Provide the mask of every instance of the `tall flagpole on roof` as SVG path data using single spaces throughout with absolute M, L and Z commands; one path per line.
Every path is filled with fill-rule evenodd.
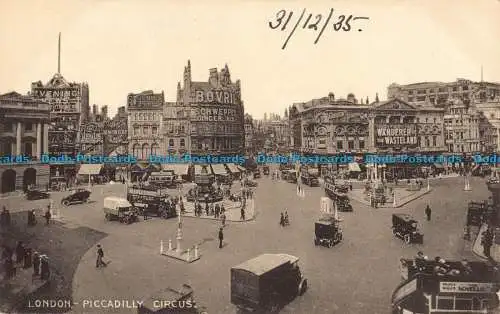
M 61 32 L 59 32 L 58 43 L 58 62 L 57 73 L 60 74 L 61 72 L 60 73 L 61 57 Z

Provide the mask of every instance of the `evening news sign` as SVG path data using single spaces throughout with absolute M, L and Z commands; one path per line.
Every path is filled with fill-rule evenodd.
M 106 138 L 108 143 L 117 144 L 123 143 L 127 142 L 128 130 L 127 125 L 127 121 L 123 119 L 124 120 L 114 120 L 107 122 L 104 127 L 103 133 Z
M 440 282 L 440 292 L 443 293 L 495 293 L 496 291 L 495 287 L 493 283 L 485 283 L 463 282 Z
M 197 121 L 230 122 L 237 121 L 237 110 L 232 108 L 225 108 L 216 107 L 212 108 L 193 108 L 191 111 L 191 121 Z
M 52 113 L 79 113 L 80 90 L 79 86 L 74 88 L 34 88 L 32 92 L 34 97 L 39 99 L 43 99 L 49 103 L 51 108 Z
M 236 93 L 231 91 L 213 90 L 206 91 L 200 90 L 196 90 L 195 93 L 196 103 L 208 103 L 231 104 L 239 104 L 239 95 Z
M 415 126 L 382 126 L 377 128 L 377 144 L 387 146 L 396 146 L 401 145 L 414 146 L 418 146 L 417 137 L 417 132 Z
M 102 141 L 102 132 L 101 128 L 96 124 L 94 123 L 90 123 L 88 124 L 82 125 L 80 132 L 80 141 L 81 143 L 92 144 L 98 143 Z

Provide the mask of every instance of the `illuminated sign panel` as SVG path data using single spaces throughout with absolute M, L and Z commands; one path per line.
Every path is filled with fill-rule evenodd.
M 376 141 L 377 145 L 382 146 L 407 146 L 416 147 L 418 144 L 417 130 L 415 125 L 384 125 L 376 127 Z
M 33 88 L 32 93 L 34 98 L 42 99 L 49 103 L 51 109 L 51 113 L 80 113 L 80 95 L 81 97 L 80 87 L 73 87 L 71 88 Z

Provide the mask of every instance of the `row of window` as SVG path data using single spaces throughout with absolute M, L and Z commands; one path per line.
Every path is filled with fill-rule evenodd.
M 480 145 L 477 143 L 469 143 L 468 145 L 466 144 L 448 144 L 448 151 L 451 152 L 461 152 L 459 153 L 466 152 L 476 152 L 480 150 L 479 147 Z
M 160 114 L 155 112 L 137 112 L 132 115 L 135 121 L 155 121 L 159 120 Z
M 15 132 L 15 126 L 16 124 L 7 121 L 1 125 L 3 126 L 2 129 L 3 132 Z M 31 132 L 35 131 L 36 126 L 32 123 L 28 122 L 22 124 L 24 127 L 24 132 Z
M 158 135 L 158 127 L 155 127 L 143 126 L 142 129 L 139 127 L 134 127 L 133 130 L 133 135 L 136 136 L 142 135 L 146 136 L 151 135 Z
M 413 90 L 409 90 L 408 93 L 409 95 L 418 94 L 420 95 L 429 93 L 432 94 L 438 92 L 438 93 L 451 92 L 455 92 L 459 91 L 459 90 L 458 86 L 454 86 L 456 87 L 448 88 L 428 89 Z M 470 87 L 466 86 L 462 86 L 461 91 L 468 91 Z
M 240 124 L 224 124 L 220 123 L 218 124 L 191 124 L 191 132 L 193 133 L 204 134 L 217 132 L 218 133 L 239 133 L 243 131 Z
M 464 134 L 467 132 L 447 131 L 445 135 L 447 140 L 451 140 L 455 139 L 464 140 L 465 138 Z M 478 139 L 478 136 L 472 136 L 478 134 L 472 134 L 477 132 L 471 132 L 471 130 L 469 130 L 467 139 Z
M 0 142 L 0 155 L 5 156 L 13 155 L 15 153 L 13 149 L 14 147 L 14 143 L 5 141 L 6 142 Z M 24 155 L 29 156 L 33 156 L 35 150 L 34 149 L 34 145 L 36 145 L 36 142 L 24 142 L 22 145 L 21 153 Z
M 477 125 L 478 121 L 477 119 L 469 119 L 471 118 L 463 120 L 464 119 L 458 119 L 454 120 L 455 124 L 454 122 L 453 124 L 453 120 L 448 119 L 444 121 L 444 124 L 447 125 L 454 125 L 452 124 L 459 125 L 463 125 L 465 120 L 465 123 L 470 124 L 472 123 Z

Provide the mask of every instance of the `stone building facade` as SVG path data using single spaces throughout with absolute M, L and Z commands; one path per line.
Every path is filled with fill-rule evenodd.
M 138 94 L 129 94 L 127 100 L 128 126 L 128 150 L 130 154 L 137 158 L 137 160 L 147 161 L 151 155 L 157 155 L 161 153 L 161 145 L 163 137 L 161 132 L 163 120 L 163 108 L 165 101 L 164 92 L 158 93 L 151 91 L 145 91 Z
M 3 161 L 0 165 L 0 194 L 8 193 L 17 190 L 25 189 L 31 185 L 42 187 L 46 187 L 49 182 L 49 166 L 47 163 L 43 164 L 40 159 L 41 155 L 49 153 L 49 120 L 50 109 L 49 104 L 29 96 L 22 95 L 15 92 L 0 95 L 0 157 Z M 17 157 L 26 157 L 23 160 L 15 159 Z
M 163 139 L 161 149 L 162 155 L 170 154 L 173 155 L 181 155 L 189 152 L 190 146 L 190 122 L 189 118 L 190 108 L 182 103 L 172 102 L 166 102 L 163 108 L 162 125 L 162 133 Z
M 244 124 L 245 136 L 245 152 L 248 154 L 254 153 L 254 149 L 253 144 L 254 125 L 252 116 L 248 114 L 245 114 Z
M 232 82 L 229 70 L 227 65 L 219 71 L 215 68 L 209 70 L 209 79 L 205 82 L 193 81 L 190 60 L 184 70 L 183 85 L 179 82 L 177 88 L 177 103 L 190 108 L 190 146 L 189 150 L 193 155 L 202 154 L 239 154 L 243 153 L 245 143 L 244 132 L 244 107 L 241 98 L 240 80 Z

